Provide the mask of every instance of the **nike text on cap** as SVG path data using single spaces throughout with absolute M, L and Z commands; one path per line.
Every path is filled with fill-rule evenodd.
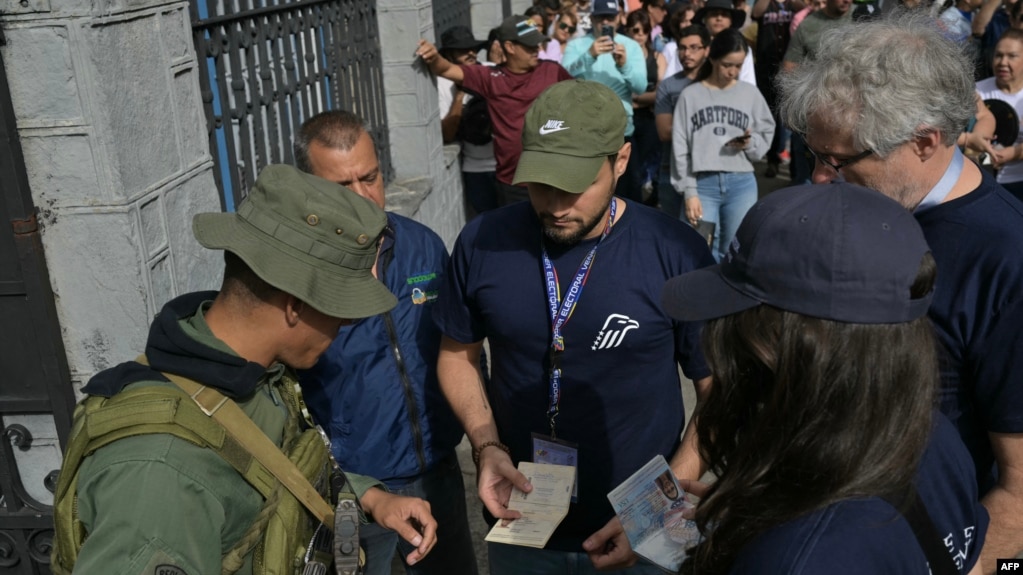
M 601 83 L 579 80 L 567 80 L 552 85 L 537 98 L 526 113 L 522 135 L 523 149 L 512 184 L 542 183 L 570 193 L 582 193 L 594 182 L 603 162 L 610 156 L 617 153 L 624 143 L 627 118 L 622 102 L 614 92 Z

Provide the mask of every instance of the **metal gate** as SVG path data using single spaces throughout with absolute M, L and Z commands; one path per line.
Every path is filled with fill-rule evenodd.
M 31 479 L 26 479 L 25 466 L 18 463 L 28 460 L 34 442 L 29 428 L 19 422 L 46 420 L 52 416 L 62 450 L 67 440 L 75 402 L 43 252 L 16 125 L 3 58 L 0 53 L 0 375 L 0 466 L 0 573 L 7 575 L 49 574 L 49 556 L 53 539 L 52 508 L 39 500 L 38 494 L 54 491 L 57 471 L 44 472 Z
M 435 38 L 439 41 L 442 33 L 453 26 L 458 25 L 463 25 L 472 29 L 470 2 L 466 0 L 433 0 L 432 5 L 433 9 L 434 27 Z
M 215 168 L 215 179 L 222 194 L 223 208 L 231 212 L 248 191 L 260 169 L 270 163 L 293 163 L 292 137 L 304 120 L 319 112 L 336 108 L 350 111 L 364 118 L 376 144 L 385 181 L 393 179 L 386 121 L 383 81 L 375 0 L 190 0 L 193 37 L 201 68 L 200 81 Z

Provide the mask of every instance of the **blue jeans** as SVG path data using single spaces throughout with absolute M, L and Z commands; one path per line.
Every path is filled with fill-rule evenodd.
M 598 572 L 585 552 L 573 552 L 537 549 L 520 546 L 497 543 L 488 543 L 490 575 L 597 575 L 604 572 Z M 641 558 L 638 563 L 631 568 L 613 571 L 615 573 L 631 575 L 663 575 L 665 571 Z
M 702 172 L 697 175 L 697 189 L 703 212 L 703 220 L 717 224 L 711 251 L 717 261 L 722 260 L 745 214 L 757 201 L 757 183 L 753 172 Z
M 415 575 L 477 575 L 478 569 L 467 518 L 464 485 L 456 455 L 452 453 L 434 465 L 434 469 L 402 487 L 389 489 L 391 493 L 422 498 L 430 502 L 432 514 L 438 522 L 437 544 L 424 559 L 412 566 L 405 565 L 406 574 Z M 397 547 L 404 563 L 404 557 L 414 549 L 412 545 L 402 539 L 393 531 L 372 523 L 360 527 L 360 542 L 366 554 L 365 575 L 390 575 L 392 558 Z

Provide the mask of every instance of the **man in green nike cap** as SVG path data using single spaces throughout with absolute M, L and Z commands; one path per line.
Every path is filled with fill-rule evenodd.
M 606 494 L 655 456 L 664 455 L 679 478 L 698 478 L 701 465 L 692 439 L 681 440 L 685 425 L 678 365 L 702 393 L 708 387 L 710 374 L 698 345 L 699 325 L 672 320 L 660 306 L 660 292 L 667 278 L 714 263 L 704 240 L 683 222 L 639 203 L 614 197 L 615 184 L 626 169 L 632 148 L 625 140 L 626 114 L 615 92 L 600 83 L 572 80 L 553 85 L 539 96 L 525 116 L 521 155 L 513 183 L 527 185 L 530 201 L 486 212 L 465 227 L 456 243 L 433 316 L 444 334 L 437 367 L 442 388 L 467 432 L 477 464 L 480 499 L 494 519 L 514 519 L 519 513 L 506 509 L 513 485 L 527 492 L 533 488 L 515 466 L 522 461 L 575 465 L 578 471 L 573 504 L 544 549 L 490 543 L 490 574 L 589 572 L 627 567 L 637 561 Z M 485 386 L 474 358 L 488 338 L 492 360 L 491 382 Z M 661 573 L 658 567 L 646 562 L 629 567 L 628 573 Z

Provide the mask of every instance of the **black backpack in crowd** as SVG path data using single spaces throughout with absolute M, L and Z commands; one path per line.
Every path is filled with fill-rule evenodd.
M 464 106 L 459 126 L 457 132 L 457 138 L 461 141 L 476 145 L 484 145 L 492 141 L 492 124 L 486 101 L 483 97 L 474 94 L 468 104 Z

